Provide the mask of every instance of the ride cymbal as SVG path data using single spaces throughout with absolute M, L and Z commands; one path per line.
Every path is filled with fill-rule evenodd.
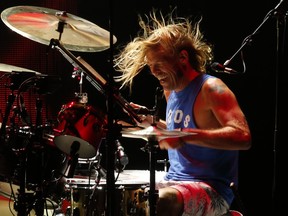
M 65 48 L 72 51 L 97 52 L 105 50 L 110 47 L 110 33 L 97 25 L 91 22 L 66 12 L 41 7 L 27 6 L 16 6 L 5 9 L 1 14 L 2 21 L 12 30 L 34 41 L 47 45 L 49 45 L 52 38 L 60 40 Z M 118 40 L 113 35 L 113 44 Z
M 0 63 L 0 72 L 7 72 L 11 73 L 14 72 L 29 72 L 34 73 L 38 75 L 42 74 L 41 73 L 28 69 L 20 67 L 10 65 L 6 64 Z

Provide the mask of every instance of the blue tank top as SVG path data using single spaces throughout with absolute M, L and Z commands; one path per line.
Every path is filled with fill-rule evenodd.
M 238 186 L 238 151 L 226 150 L 220 150 L 188 144 L 179 149 L 169 149 L 168 154 L 170 165 L 165 180 L 188 181 L 203 181 L 211 185 L 230 205 L 234 198 L 233 192 L 230 187 L 230 183 L 233 182 Z M 172 91 L 167 101 L 166 116 L 167 129 L 172 130 L 176 128 L 196 128 L 194 117 L 192 112 L 195 100 L 203 84 L 207 79 L 213 76 L 206 74 L 200 74 L 200 75 L 190 82 L 190 83 L 186 88 L 179 92 Z

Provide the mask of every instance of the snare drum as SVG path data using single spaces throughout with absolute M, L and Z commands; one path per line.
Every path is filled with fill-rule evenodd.
M 113 206 L 117 216 L 144 216 L 148 214 L 148 201 L 147 187 L 149 187 L 150 173 L 146 170 L 123 170 L 115 183 L 115 199 L 116 203 Z M 107 204 L 106 196 L 107 190 L 106 179 L 101 179 L 99 185 L 96 185 L 95 181 L 92 181 L 86 178 L 73 178 L 71 179 L 67 179 L 68 191 L 67 197 L 63 203 L 63 213 L 68 214 L 73 210 L 75 214 L 79 214 L 81 216 L 101 216 L 105 215 Z M 156 181 L 160 181 L 166 173 L 157 171 L 155 172 Z
M 90 181 L 86 179 L 77 178 L 67 179 L 67 184 L 66 188 L 67 192 L 66 196 L 62 202 L 62 212 L 66 215 L 89 216 L 101 216 L 105 215 L 106 207 L 106 197 L 107 189 L 104 179 L 97 187 L 94 181 Z M 125 185 L 124 181 L 120 184 L 115 184 L 116 188 L 115 193 L 115 199 L 116 203 L 113 206 L 117 216 L 128 216 L 130 215 L 145 216 L 146 208 L 147 207 L 144 189 L 145 189 L 147 182 L 142 182 L 142 181 L 137 184 L 129 182 Z
M 65 190 L 66 192 L 64 197 L 62 200 L 62 204 L 61 209 L 64 214 L 67 215 L 88 216 L 88 211 L 91 206 L 90 202 L 95 186 L 95 180 L 91 178 L 82 177 L 78 177 L 76 178 L 67 178 L 66 181 Z

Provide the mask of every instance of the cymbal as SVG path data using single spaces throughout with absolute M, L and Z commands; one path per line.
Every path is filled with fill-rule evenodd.
M 80 144 L 79 146 L 79 150 L 75 153 L 78 153 L 79 154 L 79 158 L 91 158 L 95 156 L 96 154 L 96 149 L 86 141 L 82 139 L 75 136 L 69 135 L 60 135 L 54 137 L 54 142 L 55 144 L 60 150 L 68 155 L 70 155 L 72 146 L 74 142 L 76 142 Z
M 59 39 L 65 48 L 72 51 L 94 52 L 106 50 L 110 47 L 110 33 L 97 25 L 91 22 L 74 15 L 65 12 L 47 8 L 30 6 L 16 6 L 5 9 L 1 14 L 1 19 L 10 29 L 27 38 L 46 45 L 49 45 L 51 39 Z M 64 23 L 63 30 L 57 27 Z M 113 35 L 113 44 L 118 40 Z
M 159 141 L 165 138 L 174 137 L 180 137 L 190 135 L 194 133 L 190 133 L 181 131 L 171 130 L 172 131 L 162 129 L 155 126 L 150 126 L 146 128 L 141 130 L 122 130 L 121 134 L 122 134 L 123 137 L 134 138 L 141 138 L 145 140 L 149 140 L 150 139 L 154 140 Z
M 40 73 L 35 71 L 20 67 L 10 65 L 6 64 L 0 63 L 0 72 L 8 72 L 12 73 L 13 72 L 29 72 L 34 73 L 38 75 L 42 74 Z

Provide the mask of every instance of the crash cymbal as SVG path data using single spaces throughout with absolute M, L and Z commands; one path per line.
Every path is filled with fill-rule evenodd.
M 172 131 L 162 129 L 155 126 L 150 126 L 146 128 L 141 130 L 131 130 L 127 129 L 123 130 L 122 131 L 121 133 L 123 137 L 134 138 L 141 138 L 145 140 L 149 140 L 150 139 L 159 141 L 165 138 L 174 137 L 180 137 L 190 135 L 194 133 L 190 133 L 181 131 L 171 130 Z
M 9 73 L 16 72 L 29 72 L 34 73 L 38 75 L 42 74 L 40 73 L 35 71 L 20 67 L 10 65 L 6 64 L 0 63 L 0 72 L 11 72 Z
M 68 155 L 72 154 L 71 153 L 71 150 L 73 150 L 73 146 L 75 143 L 79 145 L 79 149 L 75 153 L 79 154 L 79 158 L 91 158 L 95 156 L 96 154 L 96 149 L 86 141 L 80 138 L 74 136 L 68 135 L 59 135 L 54 138 L 54 142 L 55 144 L 60 150 Z
M 16 6 L 5 9 L 1 14 L 2 21 L 12 30 L 34 41 L 47 45 L 49 45 L 51 39 L 59 39 L 65 48 L 72 51 L 94 52 L 106 50 L 110 47 L 110 33 L 104 29 L 93 23 L 72 14 L 61 11 L 41 7 L 27 6 Z M 64 24 L 63 29 L 59 28 L 59 23 Z M 113 35 L 113 43 L 116 43 L 116 37 Z

